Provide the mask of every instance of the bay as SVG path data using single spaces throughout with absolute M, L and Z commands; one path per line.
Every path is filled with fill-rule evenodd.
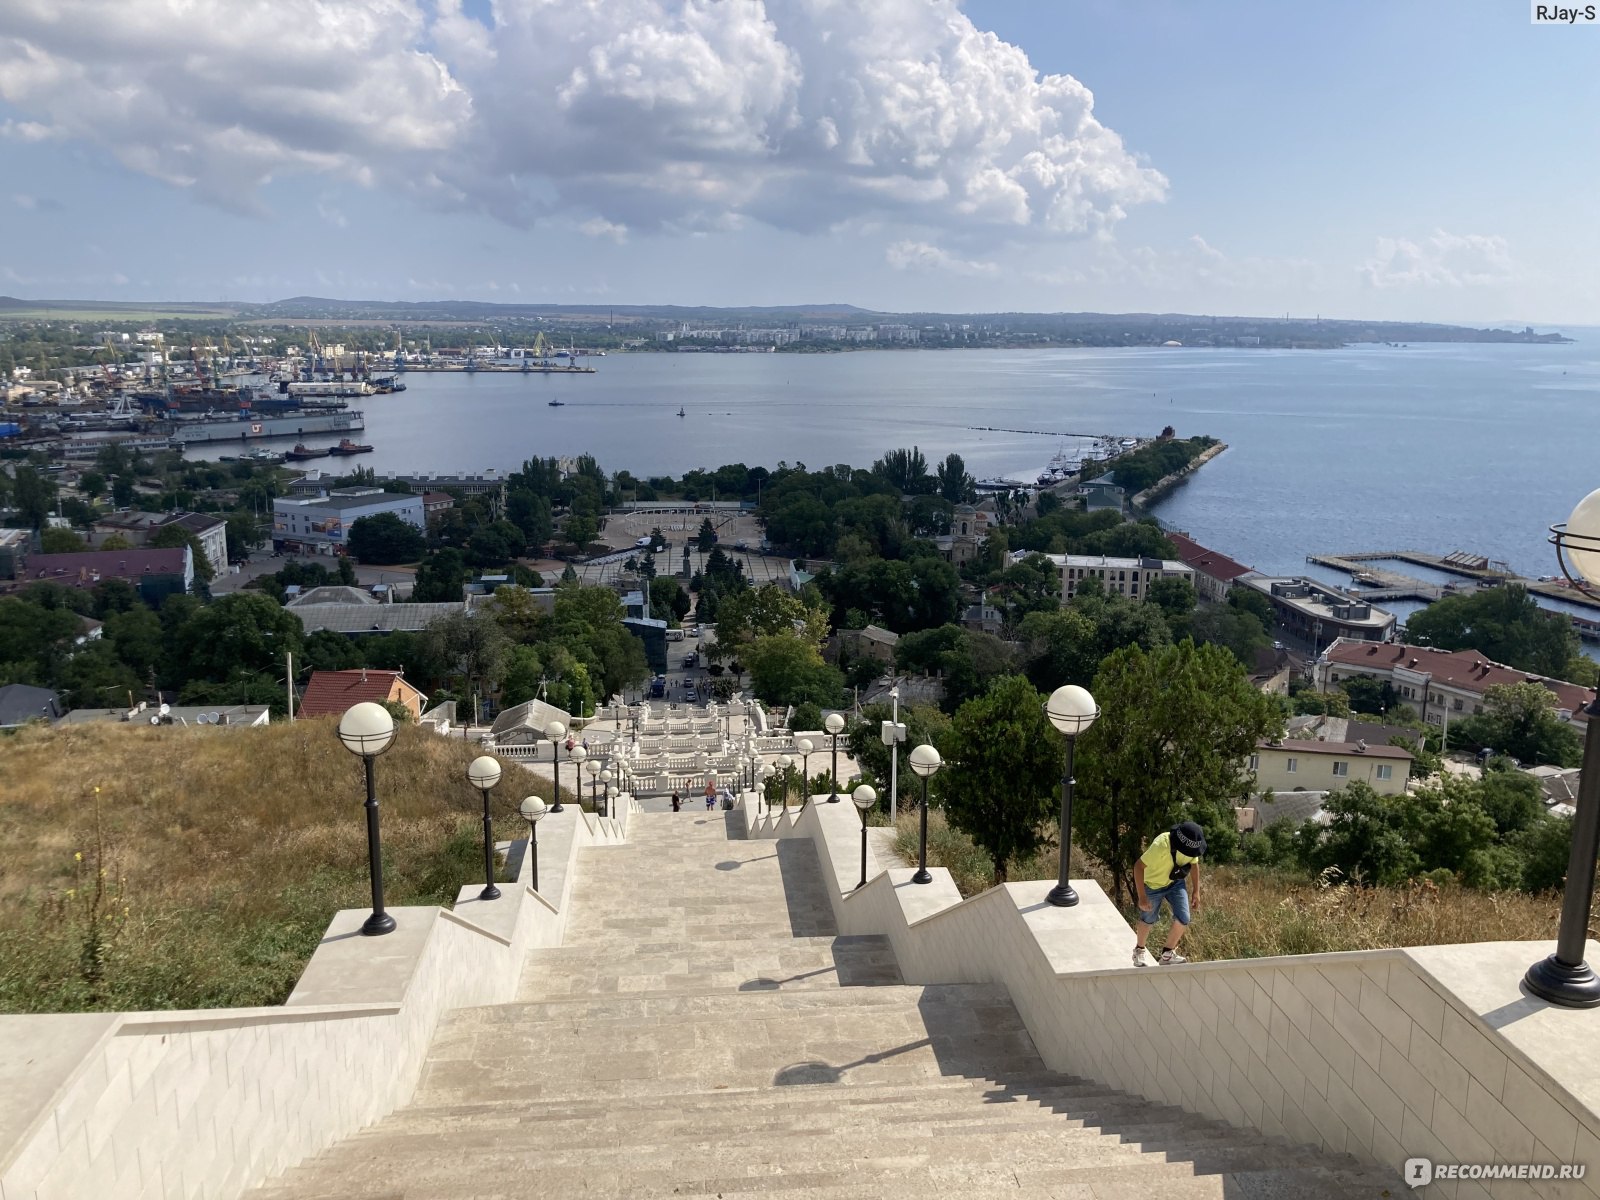
M 407 391 L 363 400 L 370 454 L 357 461 L 385 473 L 512 470 L 528 457 L 593 453 L 604 468 L 646 477 L 729 463 L 867 466 L 888 449 L 916 444 L 933 462 L 956 450 L 974 475 L 1032 479 L 1071 434 L 1152 435 L 1169 423 L 1183 436 L 1209 433 L 1231 447 L 1155 506 L 1162 522 L 1263 571 L 1306 573 L 1306 553 L 1411 549 L 1443 553 L 1460 548 L 1506 561 L 1527 575 L 1555 573 L 1546 530 L 1600 481 L 1600 351 L 1576 342 L 1569 345 L 1364 345 L 1329 352 L 1175 348 L 856 352 L 841 354 L 619 354 L 593 359 L 594 376 L 406 373 Z

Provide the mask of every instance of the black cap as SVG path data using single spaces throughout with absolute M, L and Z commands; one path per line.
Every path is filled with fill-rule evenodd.
M 1176 851 L 1197 858 L 1204 855 L 1206 848 L 1204 832 L 1196 822 L 1186 821 L 1174 827 L 1170 832 L 1170 840 Z

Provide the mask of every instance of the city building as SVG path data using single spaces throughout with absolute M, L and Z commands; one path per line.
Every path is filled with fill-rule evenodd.
M 397 474 L 377 476 L 378 482 L 402 482 L 418 493 L 439 492 L 447 488 L 467 496 L 490 495 L 504 502 L 506 493 L 506 474 L 497 470 L 489 469 L 477 474 Z M 576 467 L 564 459 L 560 464 L 564 478 Z
M 1494 662 L 1475 650 L 1451 651 L 1402 643 L 1372 644 L 1359 639 L 1339 638 L 1326 648 L 1314 664 L 1313 679 L 1319 691 L 1325 691 L 1359 675 L 1389 683 L 1400 699 L 1430 725 L 1446 726 L 1450 719 L 1482 713 L 1484 696 L 1490 687 L 1503 684 L 1534 683 L 1547 688 L 1555 697 L 1558 716 L 1576 727 L 1587 727 L 1586 706 L 1594 700 L 1595 692 L 1575 684 L 1534 675 Z
M 1084 500 L 1086 510 L 1091 511 L 1106 509 L 1121 512 L 1125 505 L 1125 491 L 1115 480 L 1115 473 L 1111 472 L 1093 479 L 1080 482 L 1076 491 Z
M 407 682 L 400 671 L 360 668 L 340 671 L 314 671 L 297 706 L 296 716 L 303 717 L 341 715 L 355 704 L 368 701 L 403 705 L 410 713 L 413 721 L 418 720 L 427 704 L 427 697 Z
M 159 530 L 174 525 L 195 535 L 213 571 L 222 571 L 228 564 L 225 518 L 213 515 L 179 511 L 164 513 L 127 510 L 100 515 L 91 526 L 91 538 L 97 545 L 112 536 L 120 536 L 131 546 L 144 547 Z
M 195 580 L 193 556 L 189 545 L 179 547 L 94 551 L 34 555 L 28 562 L 26 574 L 15 581 L 19 585 L 40 581 L 50 581 L 73 587 L 90 588 L 107 579 L 121 579 L 135 586 L 146 603 L 158 607 L 169 594 L 190 591 Z
M 1174 578 L 1192 581 L 1195 572 L 1181 561 L 1150 558 L 1112 557 L 1097 555 L 1045 555 L 1061 572 L 1063 601 L 1070 600 L 1083 580 L 1089 578 L 1100 579 L 1107 593 L 1141 600 L 1147 597 L 1149 585 L 1159 579 Z
M 1251 574 L 1237 580 L 1244 586 L 1254 588 L 1269 599 L 1281 625 L 1292 635 L 1312 643 L 1317 650 L 1336 638 L 1385 643 L 1392 635 L 1397 621 L 1393 614 L 1336 588 L 1302 577 L 1273 577 Z
M 1221 553 L 1205 548 L 1185 534 L 1168 531 L 1165 535 L 1177 549 L 1179 559 L 1194 571 L 1193 580 L 1197 595 L 1202 601 L 1223 602 L 1232 586 L 1247 575 L 1253 574 L 1253 569 Z
M 960 623 L 966 630 L 998 635 L 1003 628 L 1004 618 L 1001 610 L 987 603 L 980 602 L 967 606 L 963 611 Z
M 651 618 L 649 604 L 644 592 L 636 590 L 627 593 L 620 599 L 624 609 L 623 626 L 640 641 L 649 667 L 654 673 L 666 673 L 668 663 L 667 646 L 667 620 Z
M 33 538 L 30 530 L 22 529 L 0 528 L 0 581 L 20 579 L 26 576 L 28 559 L 33 547 Z
M 995 518 L 992 500 L 980 505 L 962 504 L 954 506 L 950 533 L 938 536 L 933 539 L 943 557 L 958 567 L 976 558 Z
M 426 528 L 423 500 L 419 495 L 388 493 L 373 487 L 338 488 L 324 496 L 278 498 L 273 501 L 273 544 L 275 550 L 305 554 L 341 555 L 347 552 L 349 528 L 355 521 L 365 517 L 391 513 L 421 530 Z
M 846 629 L 837 631 L 836 638 L 841 651 L 854 659 L 870 659 L 886 665 L 893 663 L 899 635 L 876 625 L 870 624 L 863 628 L 855 630 Z
M 1413 759 L 1411 754 L 1399 747 L 1370 744 L 1364 741 L 1336 742 L 1309 740 L 1288 740 L 1280 742 L 1259 742 L 1249 764 L 1259 788 L 1277 792 L 1299 790 L 1334 791 L 1355 780 L 1367 783 L 1377 792 L 1390 795 L 1403 793 Z
M 426 515 L 430 516 L 447 511 L 454 507 L 455 502 L 454 497 L 447 493 L 435 491 L 425 491 L 422 498 Z

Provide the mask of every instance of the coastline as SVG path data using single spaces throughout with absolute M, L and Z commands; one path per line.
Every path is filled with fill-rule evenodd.
M 1219 440 L 1182 468 L 1158 480 L 1142 491 L 1129 499 L 1129 507 L 1144 509 L 1152 502 L 1159 499 L 1180 482 L 1187 478 L 1205 464 L 1229 448 L 1228 443 Z

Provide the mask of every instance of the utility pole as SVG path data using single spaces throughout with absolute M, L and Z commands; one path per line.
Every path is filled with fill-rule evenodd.
M 899 731 L 898 713 L 899 689 L 896 685 L 891 688 L 892 710 L 892 721 L 895 725 L 896 739 L 891 746 L 891 779 L 889 816 L 891 826 L 896 825 L 898 792 L 897 788 Z
M 286 651 L 286 680 L 288 717 L 291 723 L 294 719 L 294 675 L 292 651 Z

